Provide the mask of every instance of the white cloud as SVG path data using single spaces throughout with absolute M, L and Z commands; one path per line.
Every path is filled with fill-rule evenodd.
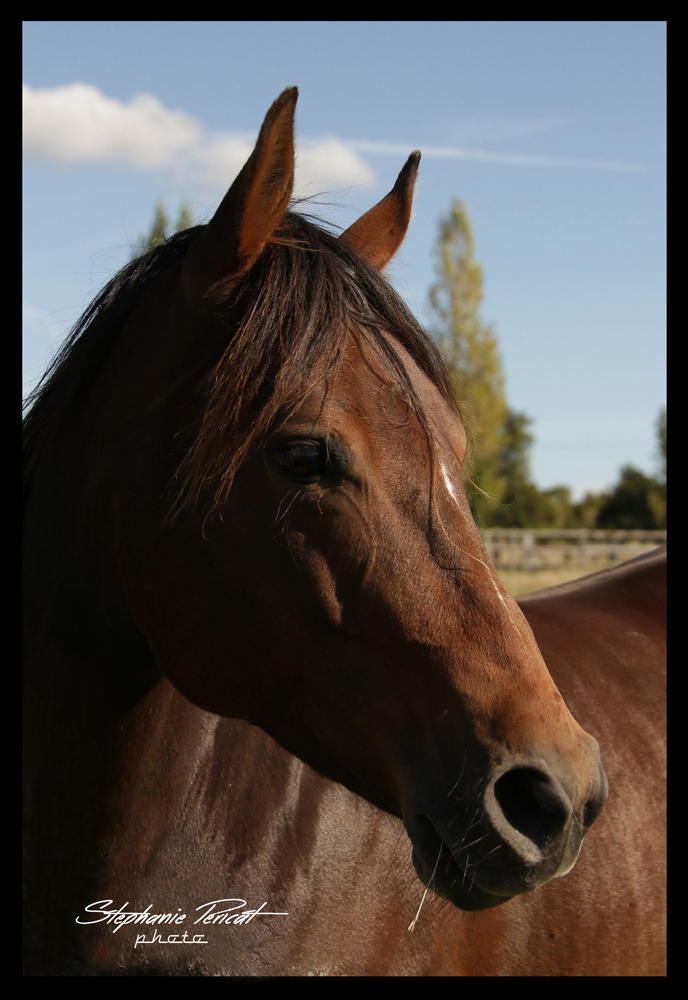
M 198 184 L 221 190 L 225 189 L 238 173 L 250 155 L 254 146 L 256 137 L 250 138 L 234 135 L 205 136 L 203 141 L 176 158 L 173 164 L 176 180 L 179 185 Z
M 559 117 L 537 118 L 513 118 L 486 117 L 478 119 L 460 119 L 447 125 L 453 144 L 466 143 L 471 146 L 542 134 L 561 128 L 569 124 L 566 118 Z
M 324 192 L 329 189 L 343 189 L 352 185 L 369 187 L 376 183 L 376 175 L 370 166 L 362 160 L 350 145 L 335 137 L 326 137 L 319 139 L 313 139 L 297 147 L 296 162 L 296 194 L 303 195 Z
M 127 104 L 106 96 L 96 87 L 79 82 L 55 88 L 36 89 L 23 85 L 24 155 L 27 159 L 64 163 L 118 163 L 142 170 L 151 170 L 167 166 L 181 153 L 202 142 L 204 127 L 186 112 L 168 110 L 151 94 L 136 94 Z
M 252 151 L 256 137 L 226 133 L 209 134 L 203 123 L 185 112 L 166 109 L 153 94 L 139 94 L 124 102 L 106 96 L 95 86 L 78 82 L 63 86 L 39 89 L 23 86 L 24 135 L 23 150 L 26 161 L 64 164 L 115 164 L 145 171 L 170 168 L 179 186 L 201 185 L 224 190 L 238 172 Z M 375 182 L 375 173 L 349 145 L 336 138 L 323 138 L 300 144 L 297 155 L 297 188 L 299 194 L 316 193 L 314 189 L 324 190 L 345 188 L 353 184 L 369 186 Z
M 23 322 L 34 323 L 41 323 L 45 316 L 45 311 L 40 310 L 26 302 L 22 302 L 22 318 Z
M 112 164 L 143 171 L 170 169 L 178 187 L 222 193 L 234 178 L 252 151 L 256 136 L 227 133 L 209 133 L 202 122 L 182 110 L 169 110 L 152 94 L 135 94 L 127 103 L 107 96 L 94 85 L 78 82 L 52 88 L 23 87 L 24 125 L 23 149 L 26 161 L 60 164 Z M 414 147 L 413 143 L 380 142 L 323 137 L 297 141 L 297 168 L 295 193 L 300 196 L 343 191 L 352 186 L 374 186 L 376 174 L 362 156 L 369 154 L 397 156 L 402 163 Z M 456 147 L 421 146 L 424 159 L 451 159 L 503 165 L 617 171 L 643 171 L 643 165 L 616 161 L 579 160 L 515 153 L 504 153 Z

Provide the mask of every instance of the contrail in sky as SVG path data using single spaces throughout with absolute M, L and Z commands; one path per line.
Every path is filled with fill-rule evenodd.
M 507 153 L 439 146 L 427 146 L 423 144 L 382 142 L 352 139 L 342 140 L 357 152 L 381 155 L 407 155 L 410 150 L 419 148 L 424 159 L 449 159 L 511 166 L 542 167 L 623 172 L 644 172 L 646 167 L 642 164 L 621 161 L 587 160 L 516 153 Z

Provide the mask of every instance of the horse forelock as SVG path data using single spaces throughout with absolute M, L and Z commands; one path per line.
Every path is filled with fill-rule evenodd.
M 178 469 L 175 512 L 208 496 L 211 511 L 227 500 L 236 472 L 251 450 L 291 414 L 319 384 L 329 393 L 351 335 L 364 341 L 379 364 L 380 372 L 399 384 L 430 440 L 431 434 L 420 402 L 408 375 L 399 346 L 407 352 L 451 406 L 459 410 L 441 352 L 417 322 L 393 287 L 350 246 L 302 214 L 287 212 L 282 225 L 257 262 L 235 291 L 226 321 L 232 333 L 203 382 L 204 409 L 200 425 Z

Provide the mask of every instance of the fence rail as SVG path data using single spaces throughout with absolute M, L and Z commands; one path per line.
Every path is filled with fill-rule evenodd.
M 489 556 L 497 570 L 535 572 L 543 570 L 562 569 L 582 570 L 588 572 L 604 569 L 644 553 L 666 542 L 666 530 L 548 529 L 482 529 L 481 534 Z

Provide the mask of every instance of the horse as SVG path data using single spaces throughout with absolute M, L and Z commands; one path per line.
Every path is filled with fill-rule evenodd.
M 253 151 L 209 223 L 180 233 L 121 269 L 87 309 L 39 386 L 25 421 L 24 594 L 25 973 L 31 975 L 163 975 L 472 974 L 471 936 L 511 918 L 514 908 L 572 870 L 585 835 L 603 809 L 609 788 L 596 739 L 574 719 L 551 676 L 526 618 L 491 566 L 461 485 L 467 440 L 442 356 L 382 274 L 408 229 L 420 153 L 411 153 L 390 193 L 338 236 L 293 208 L 295 87 L 287 89 L 268 110 Z
M 528 945 L 517 959 L 514 949 L 494 974 L 561 975 L 665 976 L 666 970 L 666 545 L 620 565 L 557 587 L 524 596 L 517 601 L 532 628 L 549 669 L 570 710 L 598 739 L 609 779 L 610 799 L 591 838 L 590 851 L 569 877 L 532 895 L 512 901 L 522 910 L 517 920 L 529 930 Z

